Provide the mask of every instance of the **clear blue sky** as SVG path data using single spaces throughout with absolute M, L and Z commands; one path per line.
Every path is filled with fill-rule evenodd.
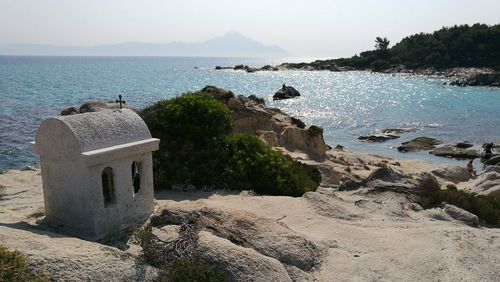
M 481 22 L 489 24 L 500 24 L 500 0 L 307 0 L 121 0 L 0 0 L 0 43 L 36 43 L 60 45 L 94 45 L 119 43 L 132 41 L 151 42 L 162 42 L 181 41 L 192 42 L 203 41 L 233 30 L 266 44 L 277 44 L 296 56 L 311 57 L 329 57 L 348 56 L 373 48 L 375 36 L 387 36 L 393 44 L 407 35 L 422 31 L 430 32 L 449 25 Z

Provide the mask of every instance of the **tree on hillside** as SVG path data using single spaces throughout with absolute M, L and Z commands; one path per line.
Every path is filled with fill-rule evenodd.
M 380 37 L 376 37 L 375 43 L 376 41 L 375 48 L 378 50 L 387 50 L 388 47 L 390 42 L 386 37 L 382 38 Z

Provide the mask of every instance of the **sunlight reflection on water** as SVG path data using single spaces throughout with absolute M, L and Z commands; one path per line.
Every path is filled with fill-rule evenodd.
M 215 65 L 230 66 L 242 63 L 254 66 L 279 63 L 255 59 L 207 58 L 61 58 L 0 57 L 0 170 L 7 168 L 18 168 L 37 160 L 29 151 L 28 142 L 33 140 L 36 129 L 43 118 L 56 115 L 63 109 L 72 106 L 78 106 L 91 99 L 114 100 L 121 93 L 132 107 L 141 108 L 158 100 L 173 97 L 187 91 L 196 91 L 209 84 L 232 90 L 235 94 L 263 96 L 269 106 L 279 108 L 291 115 L 302 119 L 307 123 L 324 127 L 325 141 L 331 145 L 341 144 L 354 150 L 392 156 L 399 158 L 420 158 L 442 162 L 447 160 L 430 156 L 426 153 L 400 154 L 394 148 L 402 142 L 420 136 L 428 136 L 441 139 L 446 143 L 468 140 L 478 145 L 488 141 L 500 142 L 500 108 L 499 104 L 500 90 L 483 87 L 458 87 L 444 86 L 441 79 L 362 72 L 294 71 L 264 72 L 249 73 L 229 70 L 219 71 L 214 70 Z M 387 127 L 415 127 L 420 131 L 405 134 L 399 139 L 377 144 L 358 142 L 357 137 L 364 134 L 376 133 Z M 297 99 L 273 101 L 271 96 L 285 83 L 294 87 L 303 95 Z

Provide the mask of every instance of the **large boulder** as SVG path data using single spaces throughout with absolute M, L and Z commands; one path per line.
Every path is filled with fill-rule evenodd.
M 374 170 L 368 177 L 361 181 L 348 180 L 340 184 L 339 189 L 340 191 L 347 190 L 355 190 L 360 188 L 364 186 L 367 187 L 375 188 L 376 190 L 382 186 L 380 185 L 393 186 L 393 184 L 401 181 L 401 177 L 389 167 L 385 165 L 381 167 Z
M 416 190 L 420 192 L 420 191 L 426 194 L 430 192 L 437 191 L 441 189 L 441 187 L 439 183 L 435 177 L 430 173 L 426 172 L 422 172 L 417 174 L 414 176 L 414 182 L 416 185 Z
M 465 168 L 460 166 L 447 166 L 449 167 L 439 168 L 431 171 L 434 175 L 448 181 L 450 181 L 454 183 L 458 183 L 463 182 L 470 180 L 472 176 L 470 172 Z
M 259 139 L 271 147 L 279 147 L 280 145 L 278 139 L 278 137 L 275 131 L 257 130 L 256 134 L 258 135 Z
M 401 177 L 392 169 L 388 166 L 383 166 L 379 168 L 378 168 L 372 172 L 370 174 L 364 181 L 365 183 L 368 182 L 376 180 L 381 180 L 385 182 L 392 182 L 392 183 L 396 182 L 401 181 Z
M 480 175 L 472 182 L 468 190 L 472 193 L 480 195 L 486 195 L 495 197 L 500 198 L 500 166 L 490 166 Z
M 454 219 L 457 220 L 461 221 L 468 225 L 473 226 L 475 227 L 479 225 L 479 218 L 475 215 L 467 211 L 453 205 L 448 204 L 444 204 L 444 211 Z
M 291 151 L 300 151 L 305 153 L 314 158 L 324 156 L 325 152 L 330 149 L 324 142 L 322 128 L 315 126 L 310 126 L 303 128 L 296 125 L 290 116 L 277 109 L 266 107 L 264 100 L 253 95 L 246 97 L 241 95 L 235 96 L 232 92 L 212 86 L 207 86 L 200 91 L 208 94 L 227 105 L 232 112 L 232 124 L 234 132 L 255 134 L 263 141 L 270 146 L 275 147 L 283 147 Z
M 287 126 L 281 133 L 279 139 L 281 144 L 286 148 L 292 151 L 297 150 L 303 151 L 314 156 L 323 156 L 329 148 L 325 143 L 323 139 L 323 132 L 321 128 L 313 126 L 310 126 L 304 129 L 294 126 Z
M 219 242 L 226 242 L 234 246 L 228 246 L 222 248 L 230 248 L 236 251 L 244 249 L 256 251 L 261 255 L 270 258 L 276 259 L 278 263 L 293 266 L 307 272 L 320 265 L 326 251 L 324 248 L 309 240 L 297 233 L 285 227 L 275 220 L 260 217 L 249 213 L 229 212 L 216 210 L 207 208 L 197 209 L 171 209 L 158 211 L 151 221 L 154 227 L 160 228 L 167 225 L 175 224 L 188 223 L 200 230 L 209 230 L 219 238 L 212 239 Z M 204 249 L 204 253 L 210 251 L 222 255 L 228 251 L 219 249 L 218 247 L 208 244 Z M 233 263 L 238 267 L 239 260 L 227 259 L 226 263 Z M 260 265 L 260 263 L 256 263 L 256 267 Z M 216 250 L 207 250 L 212 248 Z
M 228 99 L 233 98 L 236 96 L 230 91 L 224 89 L 209 85 L 206 86 L 200 90 L 200 92 L 207 93 L 209 94 L 216 99 L 222 102 L 227 103 Z
M 396 149 L 401 152 L 405 152 L 422 151 L 431 150 L 435 148 L 435 145 L 439 145 L 442 142 L 438 140 L 433 138 L 427 137 L 419 137 L 412 140 L 405 142 L 401 143 L 403 144 Z
M 437 156 L 450 157 L 461 159 L 472 159 L 479 158 L 482 156 L 481 155 L 477 150 L 471 149 L 458 148 L 457 146 L 445 146 L 434 149 L 429 153 Z
M 355 190 L 363 187 L 368 188 L 364 193 L 369 194 L 387 192 L 392 192 L 405 194 L 408 199 L 414 202 L 418 201 L 423 192 L 432 192 L 440 189 L 440 186 L 436 178 L 429 173 L 424 172 L 417 174 L 411 179 L 403 178 L 388 166 L 383 166 L 373 171 L 366 179 L 359 181 L 354 181 L 350 180 L 340 184 L 339 190 Z
M 274 100 L 288 99 L 298 97 L 300 96 L 299 90 L 298 92 L 294 87 L 288 86 L 283 85 L 283 87 L 274 94 L 273 97 Z
M 252 249 L 239 246 L 226 239 L 215 236 L 208 232 L 204 231 L 200 231 L 196 252 L 199 257 L 224 273 L 225 277 L 228 281 L 292 281 L 283 265 L 277 260 L 263 255 Z

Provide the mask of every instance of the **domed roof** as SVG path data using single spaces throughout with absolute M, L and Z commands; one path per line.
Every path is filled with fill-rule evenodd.
M 37 132 L 35 141 L 36 151 L 41 155 L 57 157 L 72 155 L 104 148 L 143 140 L 152 138 L 150 132 L 147 126 L 140 116 L 133 111 L 128 109 L 121 109 L 119 110 L 103 110 L 103 111 L 49 118 L 42 122 Z

